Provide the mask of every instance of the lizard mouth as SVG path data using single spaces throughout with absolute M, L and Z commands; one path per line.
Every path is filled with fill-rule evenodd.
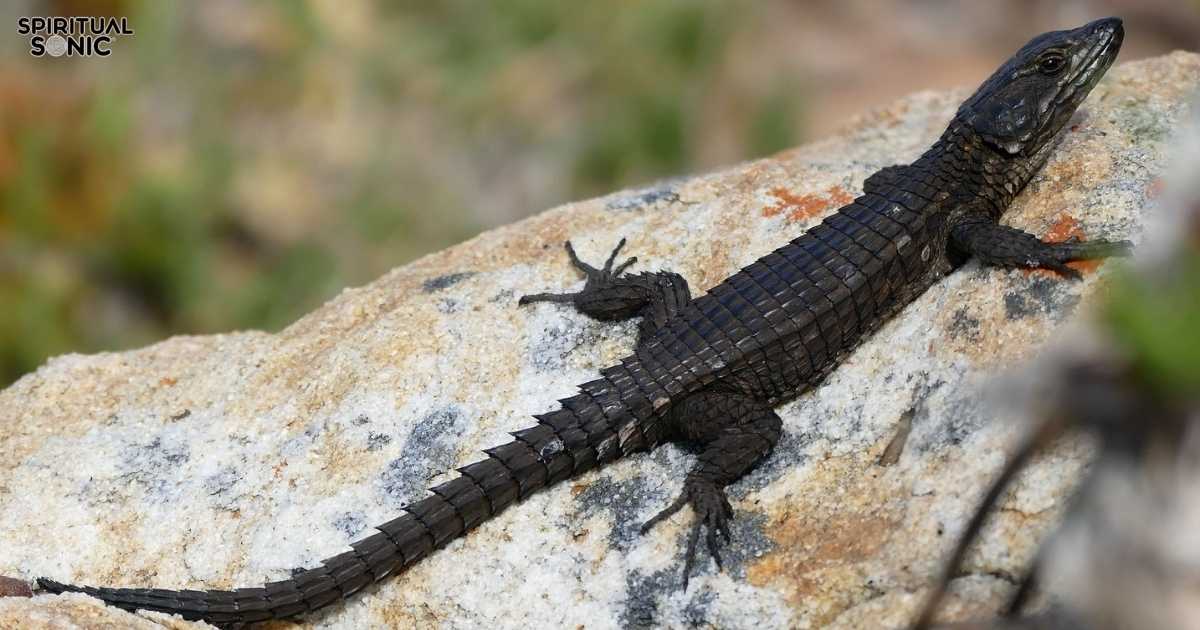
M 1072 74 L 1056 100 L 1056 104 L 1082 101 L 1115 60 L 1123 42 L 1124 32 L 1122 21 L 1118 18 L 1106 18 L 1082 27 L 1091 30 L 1089 37 L 1095 40 L 1086 52 L 1086 58 Z

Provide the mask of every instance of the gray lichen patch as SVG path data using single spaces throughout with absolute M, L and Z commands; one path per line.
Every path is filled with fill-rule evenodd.
M 398 507 L 423 497 L 430 479 L 453 468 L 456 462 L 462 436 L 468 425 L 468 418 L 458 406 L 451 405 L 430 413 L 419 420 L 413 428 L 400 455 L 388 463 L 380 476 L 380 487 L 389 502 Z
M 692 593 L 690 597 L 686 597 L 686 602 L 676 614 L 668 614 L 660 608 L 660 600 L 671 598 L 676 593 L 681 591 L 681 578 L 678 571 L 659 570 L 648 574 L 634 573 L 629 576 L 626 588 L 627 597 L 619 618 L 620 626 L 624 628 L 645 629 L 662 627 L 668 619 L 681 621 L 689 627 L 701 627 L 710 621 L 708 613 L 714 596 L 712 592 Z
M 345 535 L 347 539 L 357 538 L 368 526 L 364 512 L 358 511 L 348 511 L 339 516 L 333 521 L 333 526 Z
M 142 487 L 151 501 L 169 501 L 178 498 L 173 481 L 173 472 L 190 459 L 190 448 L 179 435 L 159 435 L 143 443 L 128 444 L 120 454 L 119 477 L 122 481 L 134 483 Z
M 606 203 L 606 208 L 613 210 L 629 210 L 647 207 L 660 203 L 678 203 L 680 199 L 678 191 L 673 187 L 673 181 L 665 181 L 645 189 L 614 195 Z
M 1034 316 L 1048 316 L 1057 322 L 1067 318 L 1078 303 L 1080 298 L 1062 278 L 1050 277 L 1039 273 L 1024 280 L 1018 280 L 1012 283 L 1012 289 L 1004 295 L 1005 314 L 1009 319 L 1014 320 Z
M 203 485 L 210 496 L 217 496 L 230 494 L 235 484 L 240 480 L 242 476 L 235 467 L 224 467 L 216 473 L 205 477 L 203 481 Z
M 579 518 L 585 518 L 602 511 L 612 523 L 608 538 L 609 546 L 616 549 L 625 548 L 635 543 L 639 536 L 638 531 L 644 519 L 639 518 L 645 506 L 661 498 L 656 494 L 648 491 L 646 481 L 639 476 L 620 481 L 602 477 L 587 486 L 575 497 L 579 507 Z
M 477 272 L 458 272 L 456 273 L 446 274 L 425 280 L 422 284 L 422 290 L 426 293 L 431 293 L 445 289 L 455 285 L 475 275 Z
M 978 340 L 980 333 L 980 319 L 972 314 L 969 310 L 964 307 L 958 307 L 954 312 L 950 328 L 950 332 L 957 338 L 969 342 Z

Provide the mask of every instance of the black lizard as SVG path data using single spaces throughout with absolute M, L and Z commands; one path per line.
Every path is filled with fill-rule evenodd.
M 459 469 L 461 476 L 431 489 L 431 495 L 406 507 L 404 513 L 317 567 L 260 588 L 208 591 L 79 587 L 40 578 L 40 588 L 50 592 L 79 591 L 125 609 L 148 609 L 227 626 L 293 616 L 325 607 L 402 570 L 533 492 L 626 455 L 672 441 L 688 441 L 702 448 L 677 500 L 643 526 L 643 531 L 689 504 L 696 515 L 684 555 L 684 587 L 701 535 L 719 566 L 719 534 L 728 541 L 731 507 L 724 489 L 769 455 L 781 435 L 781 421 L 772 408 L 816 385 L 870 334 L 939 279 L 973 257 L 993 265 L 1050 268 L 1070 277 L 1079 275 L 1064 262 L 1126 253 L 1128 242 L 1046 243 L 1023 231 L 998 224 L 1000 215 L 1048 158 L 1063 126 L 1117 56 L 1123 37 L 1121 20 L 1109 17 L 1072 30 L 1043 33 L 1018 51 L 963 104 L 940 139 L 911 165 L 887 167 L 865 180 L 862 195 L 792 242 L 763 257 L 693 300 L 684 277 L 670 272 L 623 274 L 633 258 L 613 268 L 620 245 L 600 270 L 578 260 L 568 242 L 567 253 L 588 279 L 579 293 L 526 295 L 519 303 L 561 302 L 599 320 L 641 319 L 637 349 L 549 412 L 536 416 L 538 424 L 513 434 L 516 440 L 487 451 L 487 458 Z

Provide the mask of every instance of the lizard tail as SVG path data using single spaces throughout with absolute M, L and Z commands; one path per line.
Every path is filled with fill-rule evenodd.
M 513 433 L 514 441 L 485 451 L 487 458 L 459 469 L 460 476 L 430 489 L 430 495 L 404 508 L 404 514 L 375 528 L 378 532 L 349 545 L 351 550 L 322 561 L 321 565 L 295 574 L 292 578 L 255 587 L 230 590 L 178 590 L 76 586 L 38 578 L 40 588 L 51 593 L 76 592 L 87 594 L 124 610 L 152 610 L 227 627 L 289 617 L 316 610 L 347 598 L 369 585 L 401 571 L 535 491 L 591 469 L 646 444 L 616 396 L 595 396 L 596 388 L 591 392 L 564 399 L 562 409 L 534 417 L 540 421 L 533 427 Z

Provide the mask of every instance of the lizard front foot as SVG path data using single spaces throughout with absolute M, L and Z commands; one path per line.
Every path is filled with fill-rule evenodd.
M 732 507 L 723 488 L 712 482 L 699 478 L 689 477 L 679 497 L 666 508 L 653 517 L 641 527 L 640 533 L 644 534 L 660 522 L 673 515 L 685 505 L 690 505 L 697 516 L 690 532 L 686 549 L 682 583 L 683 589 L 687 589 L 702 528 L 707 528 L 706 540 L 708 549 L 720 571 L 722 567 L 717 536 L 719 532 L 727 544 L 731 539 L 729 525 L 732 515 Z
M 585 274 L 586 282 L 582 291 L 575 293 L 563 293 L 559 294 L 547 293 L 524 295 L 518 300 L 518 305 L 524 305 L 535 302 L 575 302 L 579 297 L 600 291 L 609 287 L 613 282 L 628 267 L 637 261 L 637 257 L 630 257 L 614 269 L 613 265 L 618 254 L 627 242 L 623 237 L 612 252 L 602 268 L 598 269 L 581 260 L 576 253 L 570 241 L 565 241 L 565 248 L 573 265 Z
M 600 320 L 619 320 L 639 315 L 650 298 L 646 282 L 631 281 L 629 276 L 621 275 L 628 267 L 637 261 L 636 257 L 630 257 L 614 268 L 615 259 L 625 244 L 625 239 L 621 239 L 609 256 L 603 267 L 598 269 L 580 260 L 569 241 L 564 244 L 573 265 L 585 274 L 586 282 L 582 290 L 574 293 L 545 293 L 526 295 L 519 299 L 518 306 L 537 302 L 571 303 L 581 313 Z
M 1067 262 L 1082 260 L 1093 260 L 1114 257 L 1126 257 L 1132 253 L 1132 244 L 1129 240 L 1115 241 L 1096 240 L 1090 241 L 1083 241 L 1076 237 L 1066 241 L 1057 243 L 1047 243 L 1048 252 L 1040 266 L 1051 269 L 1071 279 L 1079 280 L 1083 276 L 1076 270 L 1066 266 Z

